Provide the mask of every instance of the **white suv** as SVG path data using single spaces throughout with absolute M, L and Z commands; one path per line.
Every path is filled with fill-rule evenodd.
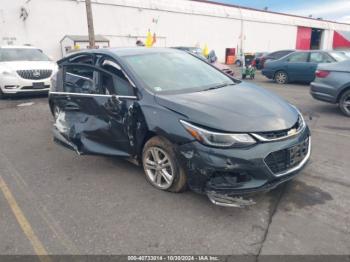
M 0 98 L 6 96 L 13 94 L 26 93 L 47 93 L 50 87 L 50 78 L 57 70 L 57 64 L 49 59 L 40 49 L 29 46 L 0 46 Z

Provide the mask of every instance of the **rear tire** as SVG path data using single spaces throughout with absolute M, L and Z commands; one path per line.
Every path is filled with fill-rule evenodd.
M 339 101 L 339 107 L 342 112 L 347 116 L 350 117 L 350 90 L 346 90 L 342 95 Z
M 274 79 L 277 84 L 287 84 L 288 82 L 288 76 L 286 72 L 281 70 L 282 71 L 277 71 L 274 76 Z
M 185 190 L 187 186 L 187 177 L 183 168 L 177 159 L 172 143 L 163 137 L 156 136 L 148 140 L 145 145 L 143 149 L 142 156 L 142 161 L 143 167 L 147 181 L 153 186 L 161 190 L 173 192 L 181 192 Z

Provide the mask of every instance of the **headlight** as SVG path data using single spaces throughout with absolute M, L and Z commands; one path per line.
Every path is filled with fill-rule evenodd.
M 298 128 L 297 126 L 298 131 L 304 129 L 305 125 L 306 127 L 305 121 L 301 113 L 299 111 L 298 124 Z
M 202 128 L 198 127 L 183 120 L 179 120 L 184 127 L 189 133 L 193 137 L 198 141 L 206 145 L 217 147 L 244 147 L 252 145 L 257 142 L 248 134 L 240 134 L 220 133 L 209 131 Z
M 5 76 L 14 76 L 15 74 L 16 73 L 10 70 L 5 69 L 5 70 L 0 71 L 0 75 L 1 74 Z
M 295 106 L 291 104 L 290 104 L 298 113 L 298 125 L 297 130 L 299 131 L 303 129 L 304 129 L 304 128 L 306 125 L 305 121 L 302 114 L 299 109 Z

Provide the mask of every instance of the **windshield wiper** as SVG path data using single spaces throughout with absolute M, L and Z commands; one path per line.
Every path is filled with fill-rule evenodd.
M 209 88 L 202 90 L 203 91 L 213 90 L 216 89 L 232 85 L 234 85 L 234 83 L 225 83 L 218 85 L 209 87 Z

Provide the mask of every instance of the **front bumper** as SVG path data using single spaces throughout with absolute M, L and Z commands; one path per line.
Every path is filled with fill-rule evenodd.
M 178 157 L 185 168 L 188 175 L 188 183 L 190 188 L 197 192 L 207 194 L 216 194 L 234 196 L 250 195 L 254 193 L 268 191 L 293 178 L 304 168 L 310 157 L 311 151 L 311 140 L 309 128 L 307 126 L 303 131 L 296 136 L 288 139 L 272 142 L 261 142 L 249 148 L 237 148 L 227 149 L 211 148 L 203 145 L 198 142 L 194 142 L 179 146 L 177 150 Z M 293 147 L 300 144 L 305 143 L 307 140 L 308 146 L 307 153 L 297 165 L 283 172 L 273 172 L 265 161 L 268 155 L 274 152 L 282 151 Z
M 38 93 L 43 94 L 47 94 L 50 88 L 51 83 L 49 78 L 38 80 L 32 80 L 24 79 L 18 76 L 5 76 L 7 77 L 2 77 L 0 80 L 0 88 L 3 94 L 8 95 L 25 94 L 29 94 L 33 93 L 38 94 Z M 34 85 L 39 85 L 40 84 L 41 85 L 37 87 Z
M 275 70 L 274 72 L 274 70 L 264 69 L 266 68 L 262 69 L 261 73 L 266 77 L 269 79 L 273 79 L 274 77 Z

